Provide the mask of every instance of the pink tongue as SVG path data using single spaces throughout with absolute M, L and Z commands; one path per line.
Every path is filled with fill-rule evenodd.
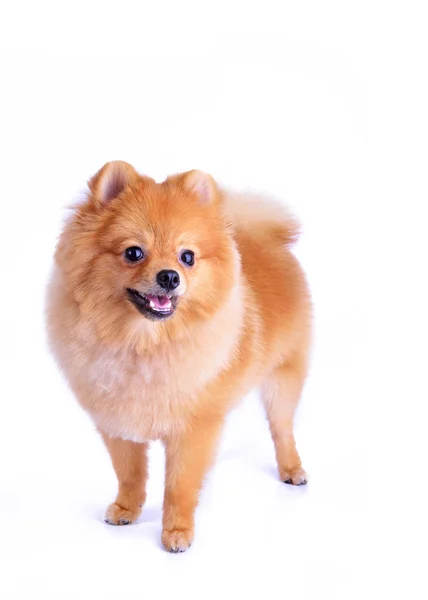
M 147 299 L 151 302 L 158 308 L 165 308 L 170 306 L 171 305 L 171 301 L 170 300 L 167 296 L 163 296 L 147 295 Z

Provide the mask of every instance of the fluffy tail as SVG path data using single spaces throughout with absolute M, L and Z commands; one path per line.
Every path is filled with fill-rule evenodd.
M 277 240 L 280 244 L 284 244 L 290 246 L 298 240 L 300 233 L 300 225 L 298 221 L 288 210 L 285 206 L 278 202 L 258 195 L 251 194 L 225 193 L 225 206 L 227 217 L 231 222 L 233 227 L 237 232 L 241 232 L 250 235 L 265 236 L 271 240 Z

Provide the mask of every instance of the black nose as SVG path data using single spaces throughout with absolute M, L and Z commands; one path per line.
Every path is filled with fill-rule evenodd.
M 156 278 L 157 282 L 164 290 L 168 291 L 176 289 L 180 283 L 180 279 L 179 275 L 176 271 L 172 270 L 162 270 L 157 274 Z

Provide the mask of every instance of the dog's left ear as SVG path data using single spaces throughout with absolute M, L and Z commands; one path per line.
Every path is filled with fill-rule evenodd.
M 196 198 L 202 203 L 213 203 L 218 199 L 219 193 L 217 186 L 213 178 L 208 174 L 198 170 L 193 170 L 174 176 L 168 178 L 168 181 L 176 182 L 182 189 L 195 195 Z

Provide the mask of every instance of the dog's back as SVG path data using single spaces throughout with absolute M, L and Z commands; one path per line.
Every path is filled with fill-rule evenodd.
M 291 246 L 297 241 L 300 233 L 300 225 L 296 219 L 283 205 L 263 197 L 249 194 L 227 194 L 225 198 L 226 212 L 232 223 L 242 262 L 242 267 L 245 278 L 252 291 L 262 323 L 265 351 L 272 355 L 278 354 L 287 355 L 299 344 L 309 345 L 311 314 L 310 299 L 306 278 L 300 265 L 291 250 Z

